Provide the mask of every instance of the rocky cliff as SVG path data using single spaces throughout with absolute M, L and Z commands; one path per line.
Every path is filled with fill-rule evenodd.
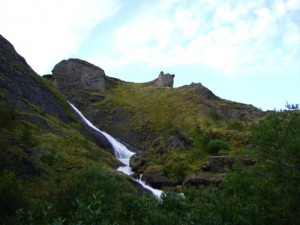
M 63 95 L 68 99 L 72 101 L 72 99 L 80 94 L 88 92 L 96 92 L 104 94 L 105 92 L 105 72 L 100 68 L 92 64 L 82 60 L 78 59 L 71 59 L 67 60 L 64 60 L 57 64 L 52 71 L 52 78 L 54 83 Z
M 117 163 L 109 152 L 112 148 L 110 144 L 104 136 L 99 135 L 79 121 L 76 115 L 71 108 L 64 97 L 48 82 L 43 79 L 33 71 L 24 58 L 17 53 L 12 45 L 4 37 L 0 35 L 0 129 L 0 171 L 8 170 L 13 171 L 18 175 L 25 179 L 33 179 L 42 175 L 46 177 L 54 175 L 57 168 L 61 168 L 60 171 L 67 171 L 71 168 L 91 164 L 93 160 L 87 161 L 80 155 L 84 155 L 87 148 L 90 154 L 96 154 L 101 158 L 96 164 L 116 165 Z M 94 89 L 100 86 L 95 87 L 91 85 Z
M 172 75 L 168 73 L 164 74 L 164 73 L 162 70 L 159 75 L 155 80 L 145 83 L 145 84 L 150 85 L 152 85 L 160 87 L 173 87 L 174 81 L 175 74 L 174 76 L 174 74 Z

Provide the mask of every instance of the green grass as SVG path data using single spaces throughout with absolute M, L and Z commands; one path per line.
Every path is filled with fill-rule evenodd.
M 206 161 L 211 153 L 208 153 L 205 148 L 210 140 L 221 140 L 227 143 L 231 150 L 217 152 L 220 154 L 233 155 L 246 155 L 245 147 L 248 143 L 249 132 L 252 122 L 250 121 L 242 121 L 222 118 L 218 111 L 218 107 L 229 108 L 233 109 L 242 107 L 241 104 L 221 99 L 216 100 L 215 107 L 202 104 L 199 100 L 200 96 L 193 90 L 186 88 L 160 88 L 155 86 L 117 81 L 115 85 L 108 88 L 104 99 L 100 101 L 92 103 L 86 108 L 82 110 L 87 113 L 91 110 L 97 109 L 101 111 L 101 116 L 91 119 L 99 123 L 108 128 L 108 132 L 116 133 L 120 133 L 120 138 L 124 138 L 134 136 L 139 140 L 133 144 L 139 149 L 146 150 L 144 154 L 147 162 L 143 167 L 145 172 L 154 171 L 167 171 L 166 167 L 178 166 L 176 160 L 182 160 L 182 170 L 187 174 L 196 172 L 201 170 L 201 163 Z M 179 138 L 176 132 L 178 130 L 186 135 L 191 143 L 185 149 L 173 150 L 169 147 L 172 140 Z M 194 132 L 196 128 L 201 126 L 202 136 L 197 136 Z M 156 153 L 157 145 L 164 149 L 163 153 Z M 174 178 L 174 172 L 167 174 Z M 199 140 L 206 143 L 199 144 Z M 156 148 L 154 146 L 157 141 Z

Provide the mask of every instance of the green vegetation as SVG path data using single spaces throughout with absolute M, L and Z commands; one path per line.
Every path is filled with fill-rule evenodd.
M 38 211 L 50 202 L 54 202 L 57 190 L 63 190 L 64 180 L 80 169 L 91 166 L 101 168 L 106 171 L 112 171 L 112 167 L 119 164 L 109 152 L 98 147 L 95 142 L 83 135 L 83 126 L 75 119 L 68 124 L 53 116 L 46 114 L 35 105 L 24 101 L 24 104 L 28 104 L 33 110 L 30 112 L 25 112 L 18 109 L 6 109 L 6 95 L 0 99 L 0 104 L 5 106 L 0 111 L 0 172 L 0 224 L 22 224 L 14 221 L 16 217 L 16 209 L 19 213 L 30 211 L 34 212 L 38 218 L 44 218 L 43 211 Z M 118 172 L 111 172 L 111 176 L 117 176 Z M 72 111 L 72 117 L 77 118 Z M 24 221 L 23 224 L 31 224 Z M 125 185 L 127 181 L 122 181 Z
M 221 140 L 211 140 L 207 145 L 206 150 L 207 148 L 207 150 L 210 154 L 215 155 L 220 154 L 218 153 L 222 150 L 228 151 L 230 149 L 228 144 L 225 142 Z
M 254 225 L 259 224 L 292 225 L 299 224 L 300 212 L 300 152 L 300 121 L 299 104 L 287 104 L 288 111 L 269 113 L 265 118 L 256 121 L 261 113 L 252 107 L 220 99 L 199 84 L 176 89 L 155 87 L 150 85 L 128 83 L 115 79 L 107 79 L 108 86 L 105 95 L 95 93 L 84 93 L 80 98 L 86 100 L 84 110 L 96 121 L 112 133 L 145 152 L 140 155 L 142 162 L 141 172 L 159 172 L 182 183 L 187 175 L 202 172 L 202 163 L 207 161 L 211 154 L 220 154 L 256 157 L 257 163 L 250 168 L 237 162 L 232 171 L 225 175 L 225 180 L 217 187 L 185 186 L 165 188 L 166 193 L 160 201 L 149 195 L 137 194 L 130 178 L 114 170 L 119 164 L 108 151 L 98 147 L 95 142 L 85 135 L 84 129 L 72 109 L 51 83 L 45 81 L 31 70 L 22 58 L 0 37 L 4 45 L 0 50 L 2 61 L 0 75 L 6 89 L 0 87 L 0 224 L 57 224 L 102 224 L 106 225 L 191 224 L 203 225 L 240 224 Z M 184 198 L 176 192 L 184 192 Z M 246 149 L 247 143 L 254 147 Z
M 58 194 L 60 202 L 65 202 L 68 207 L 55 207 L 55 200 L 51 207 L 48 206 L 34 210 L 18 210 L 18 219 L 17 224 L 141 224 L 145 225 L 152 224 L 197 224 L 201 225 L 242 224 L 254 225 L 259 224 L 277 224 L 292 225 L 299 224 L 300 208 L 299 190 L 300 174 L 299 166 L 300 162 L 299 148 L 300 118 L 299 112 L 282 112 L 269 114 L 253 128 L 252 139 L 259 161 L 252 169 L 244 168 L 241 164 L 237 164 L 234 171 L 228 174 L 225 181 L 218 188 L 214 187 L 203 188 L 199 187 L 184 188 L 185 199 L 176 194 L 166 194 L 160 202 L 149 196 L 138 196 L 129 189 L 121 185 L 120 180 L 104 171 L 93 167 L 84 169 L 69 177 L 65 184 Z
M 145 165 L 141 168 L 141 172 L 148 172 L 161 171 L 170 178 L 178 178 L 181 182 L 187 174 L 197 172 L 201 170 L 201 163 L 205 162 L 213 154 L 236 155 L 249 155 L 245 148 L 249 141 L 249 132 L 253 121 L 249 121 L 222 117 L 219 108 L 220 107 L 226 112 L 233 110 L 242 114 L 247 110 L 240 104 L 223 100 L 218 98 L 207 102 L 202 102 L 204 97 L 201 94 L 201 90 L 194 86 L 181 88 L 161 88 L 149 85 L 124 82 L 119 80 L 113 80 L 114 85 L 109 86 L 106 91 L 105 98 L 99 101 L 91 102 L 87 107 L 83 109 L 84 113 L 89 114 L 93 121 L 109 133 L 120 138 L 129 144 L 140 150 L 144 151 Z M 83 98 L 87 99 L 94 94 L 92 92 Z

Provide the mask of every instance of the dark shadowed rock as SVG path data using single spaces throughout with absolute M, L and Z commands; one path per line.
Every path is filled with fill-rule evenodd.
M 224 175 L 220 174 L 201 173 L 196 174 L 188 175 L 185 179 L 183 183 L 183 186 L 210 186 L 208 185 L 218 186 L 224 179 Z
M 79 122 L 73 110 L 67 102 L 66 99 L 47 82 L 32 70 L 32 68 L 26 63 L 25 59 L 16 52 L 13 46 L 5 38 L 0 35 L 0 96 L 1 110 L 11 110 L 17 113 L 16 120 L 39 127 L 43 127 L 46 132 L 51 131 L 54 135 L 59 136 L 60 132 L 56 125 L 51 121 L 61 120 L 62 124 L 75 123 Z M 0 163 L 0 171 L 4 170 L 4 168 L 17 171 L 18 174 L 27 179 L 40 175 L 41 169 L 36 162 L 35 151 L 32 143 L 28 144 L 24 139 L 19 144 L 17 139 L 9 144 L 16 147 L 21 152 L 14 155 L 15 149 L 12 153 L 10 148 L 1 149 L 1 153 L 10 156 L 5 158 L 5 164 Z M 107 142 L 103 138 L 96 134 L 88 128 L 80 130 L 82 133 L 89 134 L 93 136 L 97 135 L 95 138 L 97 144 L 101 147 L 111 149 Z M 31 128 L 28 128 L 28 133 L 25 129 L 24 134 L 30 134 Z M 40 136 L 30 138 L 34 140 Z M 52 79 L 50 75 L 47 79 Z M 19 136 L 20 134 L 15 134 Z
M 48 86 L 43 81 L 41 77 L 36 74 L 26 62 L 24 58 L 17 53 L 12 45 L 4 38 L 0 34 L 0 88 L 7 92 L 8 101 L 7 108 L 13 108 L 30 113 L 34 113 L 35 109 L 31 106 L 34 104 L 41 109 L 44 113 L 52 115 L 57 117 L 64 122 L 69 122 L 73 120 L 66 114 L 65 107 L 70 109 L 66 101 L 62 102 L 62 96 L 59 96 L 52 92 Z
M 236 157 L 226 156 L 211 156 L 209 162 L 210 163 L 206 163 L 202 164 L 202 169 L 205 171 L 207 171 L 219 173 L 223 173 L 230 172 L 235 162 L 241 162 L 246 166 L 253 166 L 256 162 L 256 160 L 251 158 Z
M 131 169 L 132 167 L 132 171 L 137 172 L 140 167 L 144 165 L 145 161 L 142 154 L 138 153 L 134 155 L 130 158 L 130 160 L 129 162 Z
M 83 93 L 93 91 L 101 93 L 105 93 L 105 72 L 100 68 L 92 64 L 82 60 L 78 59 L 70 59 L 68 60 L 64 60 L 57 64 L 52 71 L 53 75 L 53 80 L 56 85 L 60 91 L 68 100 L 72 100 L 73 96 L 79 93 Z
M 160 188 L 164 186 L 167 186 L 172 187 L 177 185 L 178 183 L 176 179 L 171 179 L 167 177 L 161 172 L 152 172 L 150 173 L 146 173 L 142 176 L 142 180 L 143 180 L 148 184 L 154 188 Z

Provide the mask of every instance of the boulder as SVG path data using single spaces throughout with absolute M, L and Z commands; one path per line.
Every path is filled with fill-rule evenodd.
M 230 172 L 234 163 L 240 161 L 246 166 L 252 166 L 256 163 L 256 159 L 239 157 L 225 156 L 211 156 L 209 161 L 207 164 L 207 162 L 202 164 L 202 168 L 204 171 L 208 171 L 218 173 L 223 173 Z
M 137 172 L 140 167 L 144 165 L 145 161 L 142 155 L 143 154 L 138 154 L 140 153 L 133 155 L 130 159 L 129 164 L 132 170 L 132 171 Z
M 200 173 L 196 174 L 194 174 L 188 175 L 185 179 L 183 183 L 183 186 L 210 186 L 208 185 L 218 186 L 224 179 L 224 175 L 222 174 L 201 173 Z
M 52 77 L 54 83 L 60 91 L 66 98 L 70 100 L 75 94 L 87 92 L 92 91 L 98 92 L 103 94 L 105 91 L 105 72 L 100 68 L 92 64 L 82 60 L 78 59 L 71 59 L 67 60 L 64 60 L 55 65 L 54 69 L 52 70 L 53 78 Z
M 163 186 L 173 187 L 177 185 L 178 183 L 176 179 L 171 179 L 167 177 L 161 172 L 149 172 L 151 173 L 146 173 L 142 176 L 142 180 L 146 182 L 146 183 L 154 188 L 160 188 Z

